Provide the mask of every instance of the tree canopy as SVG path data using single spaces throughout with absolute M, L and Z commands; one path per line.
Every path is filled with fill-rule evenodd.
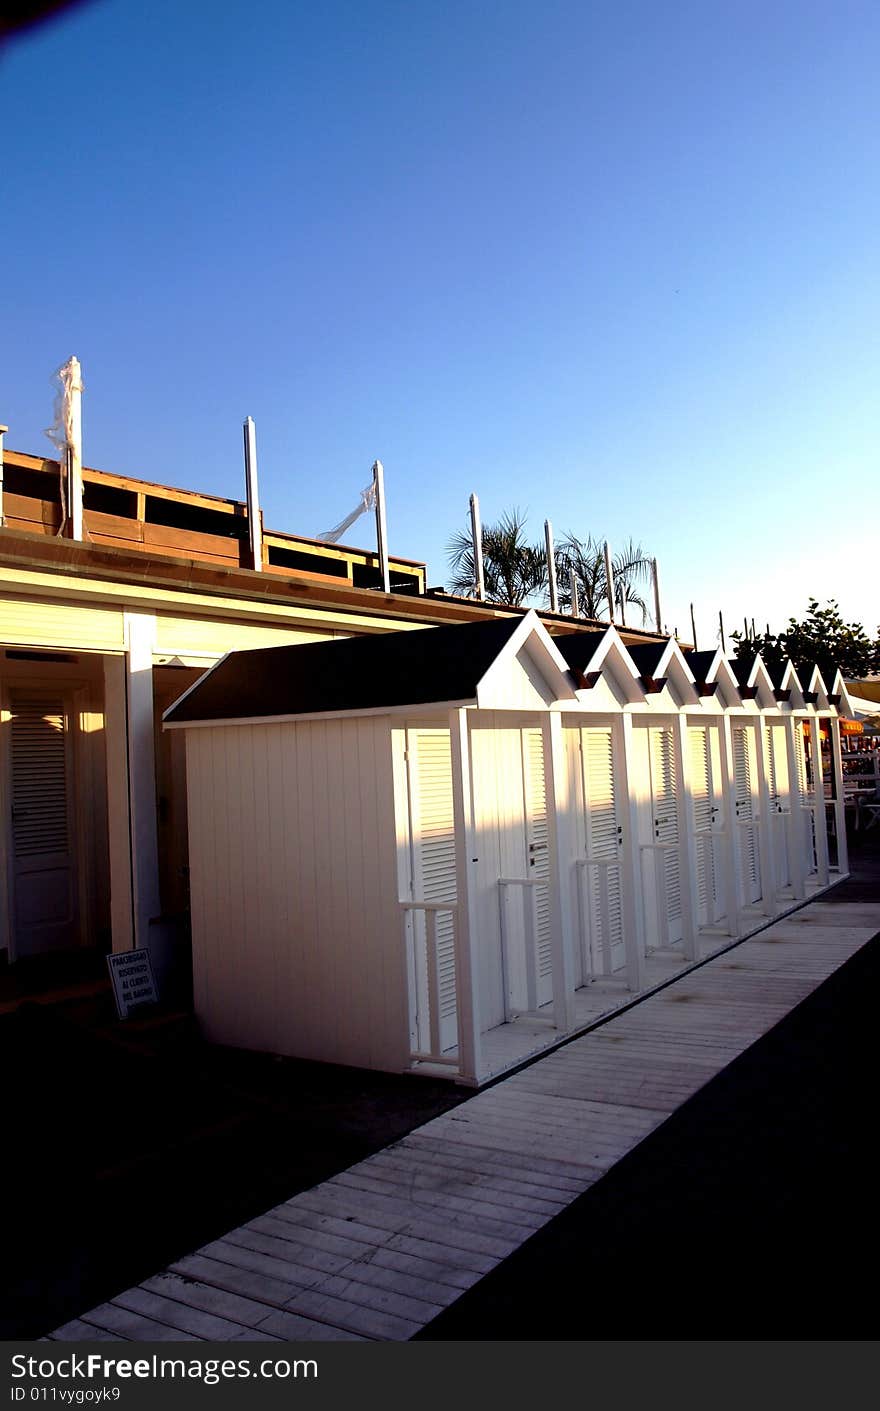
M 494 523 L 481 526 L 485 591 L 490 601 L 518 605 L 538 596 L 545 606 L 550 599 L 545 546 L 530 543 L 525 532 L 526 516 L 516 507 Z M 581 538 L 567 532 L 554 549 L 559 607 L 568 612 L 572 604 L 571 583 L 576 580 L 580 615 L 597 620 L 608 614 L 609 592 L 606 577 L 603 541 L 591 535 Z M 619 617 L 624 617 L 627 605 L 635 607 L 644 623 L 648 609 L 638 587 L 650 577 L 651 559 L 639 545 L 630 540 L 612 559 L 615 606 Z M 468 596 L 475 592 L 476 575 L 471 534 L 466 530 L 455 533 L 448 546 L 451 591 Z
M 826 685 L 830 688 L 837 670 L 847 679 L 858 679 L 880 670 L 880 627 L 876 637 L 871 640 L 860 623 L 847 623 L 842 619 L 836 600 L 829 600 L 826 606 L 820 608 L 818 600 L 811 597 L 806 616 L 801 622 L 792 616 L 785 631 L 777 634 L 767 632 L 760 636 L 749 637 L 738 633 L 732 634 L 736 643 L 735 658 L 750 661 L 759 651 L 772 674 L 781 670 L 786 659 L 790 658 L 806 686 L 814 664 L 818 665 Z

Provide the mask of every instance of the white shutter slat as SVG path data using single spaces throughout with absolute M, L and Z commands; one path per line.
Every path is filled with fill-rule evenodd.
M 748 726 L 734 726 L 732 732 L 736 810 L 737 821 L 741 825 L 739 830 L 743 895 L 746 902 L 755 901 L 760 894 L 760 874 L 756 833 L 753 824 L 754 817 L 752 772 L 748 738 Z
M 529 840 L 535 845 L 535 851 L 528 856 L 534 859 L 534 866 L 528 868 L 530 877 L 541 884 L 536 889 L 537 935 L 537 969 L 539 980 L 551 977 L 552 961 L 549 893 L 550 864 L 543 745 L 543 736 L 540 727 L 528 727 L 523 730 L 525 801 Z
M 587 859 L 592 862 L 618 862 L 620 851 L 614 769 L 612 730 L 609 726 L 581 728 L 581 746 L 586 824 Z M 601 959 L 607 952 L 614 970 L 623 963 L 623 933 L 620 868 L 601 868 L 593 866 L 587 868 L 589 908 L 589 922 L 594 943 L 594 963 L 601 967 Z M 603 908 L 603 870 L 605 875 L 607 911 Z
M 66 763 L 65 714 L 63 701 L 15 696 L 10 705 L 12 826 L 13 845 L 17 859 L 36 855 L 66 852 L 69 844 Z
M 410 743 L 417 775 L 415 830 L 414 845 L 417 850 L 420 876 L 419 894 L 413 899 L 431 903 L 456 902 L 455 847 L 450 736 L 448 730 L 419 728 L 410 731 Z M 452 1026 L 451 1042 L 454 1042 L 454 1024 L 456 1013 L 456 990 L 453 919 L 450 912 L 439 912 L 436 921 L 441 1020 Z
M 670 923 L 681 919 L 681 895 L 678 847 L 679 843 L 673 731 L 668 727 L 650 727 L 652 777 L 654 790 L 655 830 L 656 841 L 667 844 L 673 844 L 675 848 L 663 851 L 668 919 Z

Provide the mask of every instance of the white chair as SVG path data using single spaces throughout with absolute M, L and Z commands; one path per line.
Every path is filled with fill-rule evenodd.
M 859 802 L 859 828 L 865 832 L 870 831 L 880 820 L 880 793 Z

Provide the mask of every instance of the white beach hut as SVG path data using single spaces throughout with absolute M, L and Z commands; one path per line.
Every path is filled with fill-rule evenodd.
M 476 1085 L 763 923 L 804 891 L 779 860 L 790 845 L 768 827 L 768 800 L 784 798 L 781 766 L 771 779 L 765 734 L 791 718 L 784 750 L 800 747 L 809 779 L 800 713 L 813 720 L 816 703 L 781 701 L 763 663 L 734 668 L 718 653 L 684 653 L 672 639 L 629 649 L 614 627 L 551 638 L 534 612 L 521 618 L 231 653 L 165 712 L 165 728 L 186 731 L 195 1006 L 208 1036 L 220 1042 L 358 1066 L 442 1072 Z M 827 715 L 836 707 L 817 689 Z

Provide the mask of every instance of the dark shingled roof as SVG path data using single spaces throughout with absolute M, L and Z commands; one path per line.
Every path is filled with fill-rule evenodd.
M 649 679 L 654 678 L 658 664 L 668 645 L 668 639 L 660 642 L 629 646 L 628 650 L 631 657 L 642 677 Z
M 747 686 L 751 672 L 754 666 L 755 658 L 753 657 L 749 660 L 744 660 L 740 658 L 732 658 L 728 659 L 730 665 L 737 681 L 740 686 Z
M 554 637 L 554 643 L 570 667 L 579 672 L 584 671 L 605 634 L 604 630 L 581 630 L 571 633 L 567 633 Z
M 705 684 L 706 676 L 715 658 L 717 649 L 693 650 L 686 653 L 686 659 L 697 683 Z
M 174 704 L 164 716 L 168 723 L 248 718 L 353 710 L 474 699 L 478 683 L 523 620 L 514 618 L 233 652 L 200 680 L 186 697 Z

